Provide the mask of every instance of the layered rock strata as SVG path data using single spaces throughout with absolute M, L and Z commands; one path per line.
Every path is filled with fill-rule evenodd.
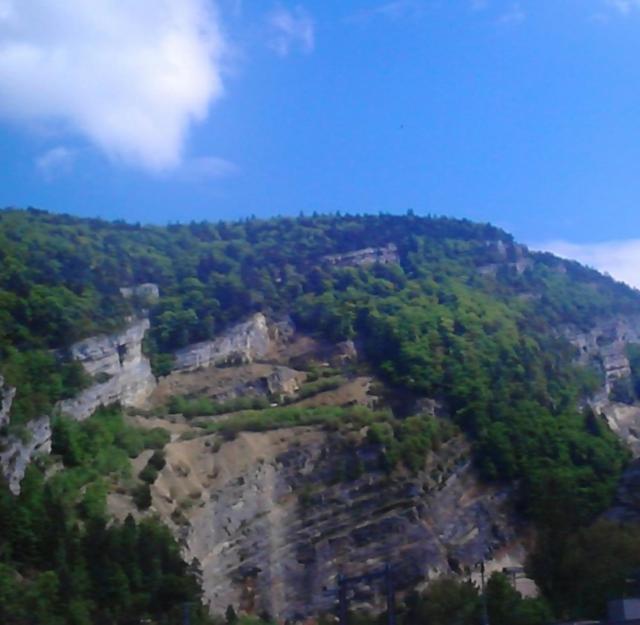
M 519 528 L 509 503 L 510 491 L 484 485 L 477 480 L 468 458 L 468 446 L 460 439 L 453 440 L 432 456 L 419 476 L 399 472 L 391 477 L 379 469 L 380 448 L 361 441 L 354 448 L 341 436 L 312 427 L 257 433 L 244 433 L 221 446 L 211 437 L 173 443 L 167 447 L 167 464 L 153 487 L 154 508 L 165 518 L 172 518 L 177 536 L 183 541 L 187 562 L 196 559 L 201 567 L 204 593 L 212 612 L 222 613 L 229 604 L 246 611 L 267 611 L 280 620 L 299 618 L 333 609 L 335 599 L 325 591 L 335 586 L 337 573 L 358 574 L 391 564 L 398 589 L 402 592 L 436 576 L 453 572 L 462 574 L 479 561 L 501 557 L 517 540 Z M 383 600 L 374 586 L 361 588 L 355 604 L 379 608 Z
M 213 340 L 199 343 L 190 346 L 175 352 L 174 371 L 189 371 L 212 366 L 247 364 L 265 359 L 276 346 L 280 339 L 280 334 L 286 334 L 292 331 L 286 322 L 279 324 L 269 324 L 265 316 L 261 313 L 257 313 L 247 320 L 232 327 Z
M 125 406 L 143 407 L 156 384 L 148 359 L 142 352 L 142 343 L 144 336 L 150 325 L 148 319 L 135 319 L 123 331 L 112 335 L 92 337 L 74 344 L 70 349 L 72 358 L 80 362 L 95 383 L 73 398 L 59 402 L 57 407 L 60 412 L 78 420 L 87 419 L 98 407 L 118 402 Z
M 323 259 L 327 264 L 338 267 L 349 267 L 366 266 L 378 263 L 383 264 L 396 264 L 400 262 L 397 246 L 393 243 L 390 243 L 383 247 L 375 247 L 365 248 L 341 254 L 336 254 L 324 256 Z
M 17 495 L 20 491 L 20 485 L 29 464 L 39 454 L 48 455 L 51 451 L 51 426 L 49 417 L 43 416 L 27 423 L 19 434 L 11 434 L 0 441 L 0 467 L 11 492 Z
M 12 403 L 16 393 L 16 389 L 5 384 L 4 376 L 0 376 L 0 430 L 6 427 L 9 423 L 9 419 Z

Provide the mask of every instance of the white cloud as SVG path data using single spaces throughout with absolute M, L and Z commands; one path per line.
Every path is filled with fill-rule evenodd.
M 63 146 L 58 146 L 47 151 L 35 159 L 35 164 L 37 169 L 46 180 L 51 180 L 61 174 L 68 173 L 72 168 L 75 157 L 75 152 Z
M 61 2 L 46 0 L 0 0 L 0 116 L 21 123 L 45 122 L 83 135 L 113 158 L 154 171 L 176 168 L 181 162 L 185 140 L 191 124 L 205 118 L 209 107 L 222 93 L 221 68 L 226 47 L 213 6 L 206 0 L 137 0 L 133 2 L 118 0 L 65 0 Z
M 640 9 L 640 0 L 606 0 L 607 4 L 619 12 L 625 15 L 631 13 L 635 9 Z
M 471 9 L 474 11 L 481 11 L 486 10 L 489 6 L 489 0 L 471 0 Z
M 184 180 L 191 181 L 199 181 L 209 179 L 225 178 L 238 173 L 239 169 L 236 164 L 228 160 L 219 157 L 211 156 L 205 156 L 186 160 L 177 172 L 178 176 Z
M 629 239 L 631 240 L 613 241 L 590 244 L 576 244 L 565 241 L 554 241 L 531 247 L 551 252 L 561 257 L 573 259 L 606 273 L 616 279 L 640 289 L 640 239 Z
M 268 23 L 270 31 L 269 47 L 277 54 L 282 57 L 288 56 L 290 52 L 296 48 L 304 53 L 312 52 L 315 46 L 315 24 L 309 13 L 302 6 L 297 6 L 290 10 L 279 6 L 268 15 Z
M 386 18 L 392 20 L 396 20 L 404 18 L 414 18 L 421 17 L 425 12 L 427 7 L 424 1 L 420 0 L 391 0 L 363 10 L 349 16 L 345 21 L 352 22 L 364 22 L 370 19 L 378 17 Z
M 520 3 L 516 2 L 517 3 L 512 4 L 510 8 L 499 17 L 498 21 L 502 24 L 518 24 L 524 21 L 527 17 L 525 12 Z

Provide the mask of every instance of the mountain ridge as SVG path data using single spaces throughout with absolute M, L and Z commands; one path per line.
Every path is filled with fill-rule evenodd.
M 282 619 L 306 613 L 294 597 L 270 596 L 271 583 L 287 584 L 288 568 L 315 561 L 321 569 L 332 550 L 322 540 L 315 549 L 303 534 L 287 534 L 286 541 L 307 554 L 300 560 L 262 545 L 260 519 L 267 509 L 280 510 L 280 523 L 297 527 L 319 490 L 348 492 L 350 484 L 381 484 L 376 496 L 382 511 L 394 488 L 413 483 L 407 536 L 435 513 L 445 533 L 455 506 L 439 511 L 429 492 L 455 492 L 456 480 L 467 480 L 468 489 L 458 496 L 471 498 L 466 532 L 482 529 L 480 543 L 466 556 L 455 555 L 470 539 L 457 536 L 457 546 L 433 543 L 438 575 L 455 573 L 507 546 L 509 541 L 534 529 L 538 537 L 530 570 L 548 600 L 560 609 L 561 600 L 547 584 L 537 562 L 560 557 L 549 546 L 590 525 L 610 505 L 628 456 L 618 437 L 634 449 L 635 420 L 620 408 L 620 397 L 636 416 L 638 360 L 629 350 L 640 336 L 640 293 L 575 263 L 525 249 L 497 227 L 460 220 L 408 216 L 324 216 L 144 227 L 30 211 L 0 210 L 0 369 L 12 406 L 3 444 L 18 445 L 34 421 L 94 399 L 76 414 L 85 424 L 54 417 L 50 462 L 58 463 L 61 481 L 84 456 L 81 449 L 100 426 L 92 412 L 132 388 L 128 363 L 150 365 L 164 390 L 151 405 L 133 402 L 122 426 L 107 419 L 115 430 L 154 423 L 170 437 L 157 453 L 131 446 L 133 475 L 107 473 L 112 484 L 104 491 L 102 515 L 123 511 L 143 520 L 147 509 L 158 510 L 181 542 L 196 524 L 201 534 L 187 539 L 199 545 L 208 533 L 199 516 L 201 507 L 222 523 L 229 513 L 213 504 L 232 492 L 249 506 L 262 488 L 275 489 L 251 516 L 225 530 L 264 567 L 268 558 L 272 583 L 255 577 L 257 571 L 235 562 L 224 598 L 210 605 L 219 613 L 227 600 L 248 611 L 266 610 Z M 289 447 L 224 485 L 211 476 L 227 445 L 248 432 L 267 440 L 273 431 L 293 432 Z M 309 471 L 307 483 L 288 475 L 284 458 L 296 453 L 296 433 L 309 427 L 326 441 L 312 453 L 335 461 L 305 459 L 298 469 Z M 447 473 L 433 467 L 452 427 L 462 429 L 468 442 L 460 466 Z M 222 588 L 224 574 L 206 563 L 223 547 L 216 537 L 210 551 L 194 550 L 206 577 Z M 206 460 L 202 473 L 171 454 L 190 439 Z M 421 564 L 410 574 L 397 573 L 409 589 L 432 576 Z M 81 521 L 86 513 L 82 501 L 65 494 L 66 514 Z M 356 516 L 346 514 L 345 540 L 363 541 Z M 254 490 L 231 484 L 270 471 L 271 487 L 259 479 Z M 331 582 L 337 569 L 329 568 L 325 577 L 308 573 L 309 589 Z M 122 339 L 127 322 L 144 326 L 131 345 Z M 490 502 L 503 488 L 509 493 L 504 513 Z M 492 536 L 491 514 L 513 519 Z M 393 544 L 378 534 L 371 547 L 388 553 Z M 29 485 L 37 465 L 21 461 Z M 261 547 L 243 544 L 250 528 Z M 106 364 L 92 365 L 91 345 Z M 148 399 L 156 382 L 138 387 Z M 473 499 L 473 489 L 488 489 L 486 498 Z M 85 478 L 82 489 L 94 488 L 95 477 Z M 203 582 L 206 597 L 216 590 Z

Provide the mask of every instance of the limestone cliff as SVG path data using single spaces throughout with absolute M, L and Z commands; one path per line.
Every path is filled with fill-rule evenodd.
M 0 432 L 0 470 L 7 481 L 11 491 L 17 495 L 20 491 L 20 484 L 28 465 L 38 453 L 49 454 L 51 449 L 51 430 L 50 421 L 47 416 L 43 416 L 26 424 L 19 433 L 8 434 L 4 432 L 9 424 L 9 417 L 16 389 L 5 384 L 4 378 L 0 375 L 0 428 L 4 431 Z
M 584 366 L 592 366 L 601 372 L 603 381 L 602 389 L 589 401 L 596 412 L 604 416 L 611 430 L 619 436 L 629 448 L 635 457 L 640 457 L 640 406 L 621 403 L 611 400 L 611 393 L 617 381 L 627 378 L 632 374 L 626 349 L 628 344 L 640 343 L 640 317 L 631 316 L 627 317 L 618 316 L 596 321 L 590 330 L 585 331 L 570 325 L 562 329 L 562 335 L 576 347 L 578 363 Z
M 35 456 L 39 454 L 49 454 L 51 450 L 51 426 L 49 417 L 43 416 L 27 423 L 20 435 L 13 434 L 9 435 L 0 441 L 0 467 L 11 491 L 17 495 L 20 491 L 20 484 L 28 466 Z
M 155 303 L 160 297 L 159 287 L 153 283 L 145 283 L 129 287 L 124 287 L 120 288 L 121 295 L 126 299 L 137 299 L 144 305 L 149 305 Z
M 0 376 L 0 431 L 9 424 L 9 419 L 12 403 L 16 393 L 16 389 L 5 384 L 3 376 Z
M 392 242 L 383 247 L 375 247 L 365 248 L 341 254 L 335 254 L 324 256 L 323 259 L 327 264 L 338 267 L 348 267 L 369 266 L 377 263 L 384 264 L 396 264 L 400 262 L 397 246 Z
M 603 390 L 607 395 L 611 392 L 614 382 L 621 378 L 628 377 L 631 372 L 628 358 L 626 352 L 626 345 L 632 343 L 640 343 L 640 317 L 629 317 L 617 316 L 610 318 L 596 321 L 590 330 L 584 331 L 572 326 L 566 326 L 563 330 L 563 335 L 578 349 L 578 362 L 583 365 L 595 364 L 601 368 L 604 374 L 605 385 Z
M 262 313 L 257 313 L 248 320 L 235 325 L 213 340 L 192 345 L 176 352 L 174 370 L 179 371 L 191 371 L 201 368 L 219 365 L 230 365 L 244 363 L 251 363 L 263 359 L 273 350 L 281 335 L 292 331 L 289 323 L 270 324 Z
M 379 469 L 379 447 L 367 444 L 360 434 L 348 443 L 341 435 L 310 427 L 243 434 L 221 445 L 212 436 L 171 443 L 166 449 L 168 462 L 153 487 L 153 508 L 170 522 L 177 536 L 182 540 L 187 561 L 197 560 L 202 568 L 205 597 L 213 612 L 222 613 L 229 604 L 248 611 L 266 610 L 281 620 L 308 615 L 332 609 L 334 599 L 324 591 L 335 586 L 337 573 L 354 574 L 371 570 L 386 562 L 392 563 L 399 590 L 406 590 L 442 573 L 461 573 L 483 559 L 502 559 L 511 548 L 523 558 L 524 551 L 518 541 L 520 527 L 510 505 L 510 489 L 486 486 L 477 481 L 469 460 L 467 444 L 460 438 L 451 441 L 430 457 L 423 471 L 415 476 L 400 471 L 390 476 Z M 380 601 L 374 590 L 365 588 L 356 600 L 360 605 L 379 607 Z
M 75 397 L 61 402 L 57 406 L 60 412 L 79 420 L 87 418 L 100 406 L 118 402 L 125 406 L 142 407 L 155 387 L 155 379 L 152 373 L 149 361 L 142 352 L 142 342 L 149 325 L 149 319 L 135 319 L 121 332 L 105 336 L 92 337 L 74 344 L 70 351 L 73 358 L 81 363 L 87 373 L 94 378 L 95 383 Z
M 486 244 L 493 262 L 483 264 L 477 267 L 478 273 L 495 277 L 501 268 L 507 268 L 515 270 L 517 274 L 521 274 L 533 265 L 533 261 L 530 257 L 527 249 L 525 246 L 513 243 L 507 243 L 500 240 L 496 241 L 488 241 Z

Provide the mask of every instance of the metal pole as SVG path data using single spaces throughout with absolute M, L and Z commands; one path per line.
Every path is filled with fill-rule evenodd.
M 484 561 L 480 562 L 481 580 L 482 604 L 482 621 L 483 625 L 489 625 L 489 621 L 485 588 L 485 568 Z
M 338 583 L 339 609 L 339 625 L 347 625 L 347 586 L 346 579 L 340 574 L 337 579 Z
M 388 625 L 396 625 L 395 593 L 395 592 L 391 568 L 389 564 L 385 564 L 385 581 L 387 600 L 387 615 Z
M 186 602 L 183 605 L 183 625 L 190 625 L 190 603 Z

